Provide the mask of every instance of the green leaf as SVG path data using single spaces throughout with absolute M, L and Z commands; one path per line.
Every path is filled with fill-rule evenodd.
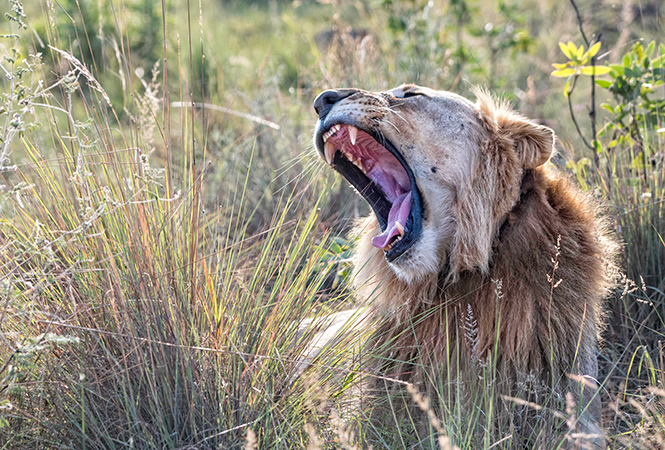
M 584 54 L 584 48 L 585 47 L 581 46 L 577 49 L 576 55 L 577 59 L 582 59 L 582 58 Z
M 656 68 L 652 69 L 652 73 L 655 77 L 659 77 L 663 79 L 665 79 L 665 67 L 661 68 Z
M 571 83 L 572 76 L 570 76 L 567 80 L 564 86 L 563 91 L 564 97 L 566 97 L 566 99 L 569 95 L 570 81 Z
M 622 63 L 624 67 L 629 67 L 631 63 L 631 60 L 628 54 L 625 54 L 623 58 Z
M 569 41 L 567 45 L 568 47 L 568 49 L 571 55 L 571 59 L 575 57 L 577 52 L 577 48 L 575 44 L 571 41 Z
M 584 75 L 588 75 L 589 76 L 593 75 L 597 76 L 604 75 L 608 73 L 612 70 L 610 67 L 604 66 L 588 66 L 580 68 L 580 72 Z
M 620 65 L 610 64 L 609 66 L 616 74 L 620 76 L 624 74 L 624 66 Z
M 630 77 L 639 78 L 643 75 L 643 72 L 634 68 L 625 68 L 624 72 L 626 76 Z
M 595 56 L 598 52 L 601 46 L 601 42 L 597 42 L 597 43 L 590 47 L 590 48 L 587 53 L 588 57 L 591 58 Z
M 570 76 L 578 72 L 574 69 L 570 68 L 566 69 L 562 69 L 556 70 L 551 73 L 552 76 L 559 77 L 561 78 Z
M 601 153 L 602 149 L 602 147 L 599 141 L 594 139 L 593 144 L 597 153 Z
M 607 133 L 608 129 L 613 129 L 614 127 L 611 123 L 607 123 L 604 127 L 602 127 L 600 131 L 597 132 L 597 137 L 603 137 Z
M 614 109 L 610 104 L 606 103 L 603 103 L 599 106 L 602 108 L 608 111 L 613 114 L 614 114 Z M 597 81 L 602 81 L 600 80 L 599 80 Z
M 644 49 L 641 43 L 639 42 L 638 42 L 633 46 L 633 50 L 637 55 L 637 62 L 640 62 L 644 56 Z
M 609 88 L 612 84 L 613 83 L 607 80 L 602 80 L 598 79 L 594 81 L 597 85 L 605 89 L 609 89 Z
M 567 45 L 562 42 L 559 42 L 559 46 L 561 50 L 568 59 L 572 59 L 573 57 L 573 55 L 569 49 Z

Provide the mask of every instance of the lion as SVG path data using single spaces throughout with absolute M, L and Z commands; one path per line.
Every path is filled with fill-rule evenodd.
M 500 430 L 516 448 L 605 448 L 597 376 L 597 352 L 603 314 L 603 299 L 612 283 L 614 244 L 596 201 L 579 190 L 549 162 L 554 151 L 554 130 L 528 120 L 481 89 L 475 89 L 476 103 L 456 94 L 412 85 L 404 85 L 385 92 L 370 92 L 358 89 L 340 89 L 323 91 L 313 103 L 318 117 L 314 139 L 316 148 L 327 164 L 341 174 L 370 205 L 374 213 L 360 223 L 355 254 L 354 284 L 359 300 L 364 301 L 376 327 L 366 353 L 379 354 L 377 370 L 386 377 L 414 383 L 424 389 L 477 380 L 490 365 L 496 375 L 490 383 L 496 409 L 500 403 L 511 414 L 510 431 Z M 462 401 L 465 395 L 440 392 L 435 394 L 440 402 Z M 564 416 L 563 430 L 552 423 Z

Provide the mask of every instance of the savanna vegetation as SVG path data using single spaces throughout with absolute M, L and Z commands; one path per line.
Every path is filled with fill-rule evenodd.
M 336 1 L 234 0 L 31 0 L 6 0 L 2 6 L 0 117 L 0 449 L 213 448 L 509 448 L 510 432 L 498 426 L 490 404 L 470 412 L 435 407 L 414 390 L 411 402 L 430 411 L 432 439 L 415 442 L 408 419 L 388 418 L 382 427 L 345 403 L 365 369 L 336 363 L 364 336 L 352 336 L 327 351 L 326 357 L 302 377 L 299 356 L 308 343 L 298 335 L 298 323 L 354 304 L 349 282 L 350 224 L 369 210 L 346 185 L 325 168 L 309 142 L 316 118 L 311 103 L 323 88 L 351 86 L 380 91 L 407 81 L 470 96 L 470 88 L 480 84 L 508 98 L 523 114 L 556 130 L 559 154 L 551 161 L 604 203 L 613 233 L 622 245 L 616 289 L 607 301 L 607 317 L 599 359 L 605 429 L 611 448 L 665 448 L 665 61 L 664 4 L 656 0 L 579 0 L 574 3 L 549 0 Z M 491 390 L 491 374 L 478 385 Z

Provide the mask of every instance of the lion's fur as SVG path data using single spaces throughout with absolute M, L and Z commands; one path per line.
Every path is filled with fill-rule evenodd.
M 448 194 L 429 199 L 427 183 L 435 183 L 439 180 L 422 176 L 418 165 L 423 158 L 430 165 L 443 161 L 439 155 L 428 155 L 448 146 L 412 148 L 405 156 L 408 164 L 413 164 L 428 220 L 435 221 L 437 208 L 445 208 L 446 225 L 431 229 L 446 235 L 443 243 L 421 245 L 438 252 L 438 270 L 404 275 L 406 263 L 388 264 L 381 251 L 373 247 L 370 239 L 381 232 L 373 214 L 358 225 L 359 240 L 355 252 L 355 282 L 359 298 L 367 301 L 379 325 L 373 345 L 393 361 L 403 361 L 381 365 L 384 374 L 420 383 L 452 373 L 470 376 L 474 361 L 492 356 L 505 387 L 497 393 L 511 395 L 515 386 L 534 379 L 560 396 L 571 390 L 577 403 L 588 407 L 588 425 L 582 431 L 599 431 L 600 401 L 590 383 L 583 387 L 568 379 L 569 373 L 593 380 L 597 372 L 596 355 L 603 308 L 602 300 L 611 282 L 612 260 L 615 248 L 595 201 L 581 191 L 549 163 L 555 139 L 552 129 L 535 124 L 514 112 L 506 103 L 498 103 L 485 92 L 477 89 L 475 106 L 453 98 L 461 110 L 474 110 L 475 118 L 463 117 L 469 142 L 459 144 L 471 155 L 467 169 L 459 162 L 461 177 L 449 168 Z M 410 133 L 437 131 L 426 124 L 421 128 L 400 127 L 399 139 L 408 140 Z M 477 325 L 470 339 L 464 324 L 470 314 Z M 349 104 L 369 98 L 376 102 L 376 94 L 363 93 L 349 99 Z M 407 120 L 417 116 L 417 110 L 397 110 Z
M 443 273 L 416 283 L 404 283 L 392 273 L 383 257 L 371 244 L 369 237 L 378 231 L 375 224 L 363 224 L 358 228 L 364 232 L 357 248 L 355 258 L 360 268 L 355 278 L 360 298 L 369 299 L 376 314 L 380 315 L 395 335 L 394 349 L 408 356 L 417 348 L 435 360 L 443 361 L 451 339 L 436 339 L 441 335 L 443 315 L 456 324 L 446 328 L 456 334 L 470 305 L 478 325 L 477 354 L 482 355 L 491 350 L 498 338 L 503 365 L 523 374 L 535 372 L 558 377 L 573 370 L 575 358 L 578 363 L 595 358 L 596 338 L 602 315 L 602 299 L 608 285 L 607 262 L 603 257 L 609 245 L 597 235 L 599 224 L 592 202 L 572 187 L 568 181 L 547 167 L 530 170 L 524 175 L 520 199 L 508 216 L 492 245 L 491 260 L 486 270 L 461 270 L 452 282 L 446 280 Z M 413 324 L 413 333 L 401 333 L 406 325 L 411 326 L 416 317 L 420 322 Z M 552 348 L 554 365 L 544 356 Z M 497 331 L 497 316 L 500 320 Z

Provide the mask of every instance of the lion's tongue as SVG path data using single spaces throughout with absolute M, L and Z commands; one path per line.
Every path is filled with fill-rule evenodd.
M 411 191 L 410 191 L 399 196 L 394 202 L 390 210 L 388 220 L 385 231 L 381 235 L 377 236 L 372 239 L 372 245 L 381 249 L 385 248 L 391 241 L 394 237 L 400 234 L 398 227 L 398 223 L 405 230 L 405 225 L 408 218 L 411 206 Z

